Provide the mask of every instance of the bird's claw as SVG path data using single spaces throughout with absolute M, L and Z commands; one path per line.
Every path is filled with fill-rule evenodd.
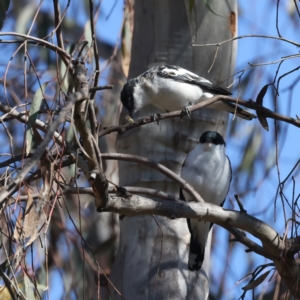
M 151 119 L 155 124 L 159 126 L 160 120 L 160 114 L 153 114 L 151 117 Z
M 191 116 L 191 112 L 189 108 L 190 107 L 192 106 L 190 105 L 186 105 L 188 106 L 185 106 L 181 113 L 180 117 L 182 118 L 184 115 L 187 115 L 190 120 Z

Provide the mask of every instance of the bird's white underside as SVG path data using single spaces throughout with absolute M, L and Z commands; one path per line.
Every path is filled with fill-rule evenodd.
M 167 111 L 171 110 L 173 111 L 178 110 L 182 110 L 185 106 L 193 105 L 199 102 L 203 99 L 212 97 L 214 95 L 210 93 L 203 93 L 202 89 L 198 86 L 165 78 L 159 77 L 154 77 L 153 80 L 144 81 L 141 85 L 136 86 L 134 92 L 134 98 L 136 102 L 136 111 L 148 104 L 152 104 L 162 110 Z
M 227 194 L 231 178 L 231 169 L 229 161 L 225 153 L 225 145 L 216 145 L 209 143 L 200 144 L 200 143 L 188 154 L 181 172 L 181 177 L 194 187 L 205 201 L 219 206 L 224 200 Z M 191 220 L 191 229 L 194 236 L 202 246 L 204 251 L 205 246 L 210 228 L 210 222 Z M 192 265 L 195 260 L 196 255 L 190 253 L 189 261 Z M 190 196 L 185 192 L 183 192 L 187 202 L 191 201 Z
M 227 194 L 229 183 L 230 185 L 230 165 L 227 157 L 225 153 L 225 149 L 224 145 L 215 145 L 211 143 L 205 143 L 203 144 L 199 143 L 188 155 L 185 161 L 185 164 L 181 172 L 181 177 L 193 186 L 205 201 L 208 202 L 219 205 L 225 198 Z M 186 195 L 187 199 L 191 196 Z

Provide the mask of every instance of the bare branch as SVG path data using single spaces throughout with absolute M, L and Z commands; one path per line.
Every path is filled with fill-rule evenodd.
M 198 219 L 211 222 L 226 227 L 235 227 L 247 231 L 257 238 L 261 240 L 265 252 L 264 254 L 280 261 L 280 255 L 284 248 L 284 244 L 279 234 L 266 223 L 247 214 L 230 210 L 226 210 L 218 206 L 208 203 L 196 203 L 192 202 L 188 203 L 181 201 L 172 201 L 156 200 L 134 195 L 129 198 L 117 197 L 111 196 L 106 207 L 98 210 L 99 212 L 108 211 L 129 216 L 139 215 L 154 214 L 164 216 L 172 219 L 177 218 L 183 218 Z
M 146 165 L 150 167 L 155 169 L 176 182 L 190 195 L 191 195 L 194 200 L 198 202 L 204 202 L 204 201 L 200 195 L 196 192 L 194 188 L 185 181 L 179 176 L 167 168 L 153 160 L 139 156 L 135 155 L 116 153 L 104 153 L 101 155 L 103 159 L 113 159 L 126 161 L 135 162 Z
M 27 40 L 29 40 L 37 42 L 40 46 L 45 47 L 56 52 L 60 54 L 61 58 L 65 61 L 66 64 L 66 60 L 70 60 L 71 58 L 71 57 L 66 51 L 55 45 L 42 39 L 40 39 L 36 37 L 24 34 L 13 32 L 0 32 L 0 36 L 12 36 L 21 37 Z M 1 43 L 5 41 L 0 40 L 0 44 Z
M 62 19 L 60 13 L 60 9 L 59 2 L 58 0 L 54 0 L 53 2 L 54 6 L 54 10 L 55 24 L 55 29 L 56 33 L 57 43 L 60 48 L 64 50 L 64 45 L 62 33 L 61 26 L 60 27 Z M 69 5 L 69 0 L 67 5 Z
M 64 122 L 65 118 L 73 106 L 76 101 L 82 100 L 88 98 L 88 90 L 87 83 L 81 82 L 81 85 L 79 91 L 69 95 L 66 104 L 62 109 L 57 117 L 48 129 L 46 134 L 43 140 L 38 147 L 28 162 L 14 179 L 12 183 L 7 186 L 4 190 L 0 192 L 0 205 L 3 205 L 7 198 L 13 194 L 18 186 L 32 168 L 36 166 L 39 162 L 40 157 L 42 156 L 48 144 L 52 138 L 56 130 L 60 124 Z M 80 77 L 78 79 L 80 82 Z
M 300 120 L 296 119 L 274 112 L 267 108 L 258 104 L 251 100 L 248 101 L 227 96 L 219 95 L 205 100 L 189 108 L 191 112 L 198 110 L 220 100 L 238 104 L 248 108 L 253 109 L 264 114 L 264 116 L 269 118 L 286 122 L 291 124 L 297 127 L 300 127 Z M 144 125 L 154 122 L 153 118 L 150 116 L 146 117 L 143 117 L 133 122 L 126 123 L 126 124 L 108 127 L 99 132 L 99 137 L 103 136 L 110 133 L 115 132 L 123 133 L 128 130 Z M 182 116 L 182 111 L 174 111 L 172 112 L 166 113 L 158 115 L 158 119 L 161 120 Z

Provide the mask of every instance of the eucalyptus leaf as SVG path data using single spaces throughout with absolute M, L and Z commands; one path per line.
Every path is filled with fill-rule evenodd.
M 268 89 L 269 84 L 267 84 L 261 89 L 256 99 L 256 103 L 260 105 L 263 105 L 263 100 L 266 93 Z M 266 118 L 264 114 L 258 111 L 257 112 L 257 116 L 259 121 L 264 129 L 268 131 L 269 129 L 268 123 Z

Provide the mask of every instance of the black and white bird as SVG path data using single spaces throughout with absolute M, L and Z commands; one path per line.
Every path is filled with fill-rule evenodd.
M 225 153 L 225 142 L 222 136 L 217 131 L 206 131 L 201 136 L 198 144 L 187 156 L 183 164 L 181 172 L 181 177 L 191 185 L 192 185 L 205 201 L 213 204 L 222 206 L 228 193 L 232 175 L 230 160 Z M 203 261 L 205 248 L 209 232 L 213 224 L 203 221 L 187 219 L 188 226 L 191 234 L 189 257 L 188 268 L 193 271 L 201 268 Z M 188 202 L 191 201 L 191 197 L 184 191 L 180 188 L 180 197 Z
M 185 69 L 175 65 L 162 65 L 151 68 L 139 76 L 129 80 L 124 86 L 121 92 L 121 100 L 125 108 L 128 110 L 131 117 L 142 108 L 146 105 L 151 104 L 162 110 L 166 111 L 187 110 L 188 107 L 202 101 L 215 95 L 232 95 L 229 91 L 212 83 L 206 79 L 195 74 Z M 244 119 L 250 120 L 257 117 L 248 111 L 234 104 L 222 101 L 218 101 L 208 106 L 208 107 L 216 109 L 224 110 L 231 113 L 236 113 L 236 115 Z

